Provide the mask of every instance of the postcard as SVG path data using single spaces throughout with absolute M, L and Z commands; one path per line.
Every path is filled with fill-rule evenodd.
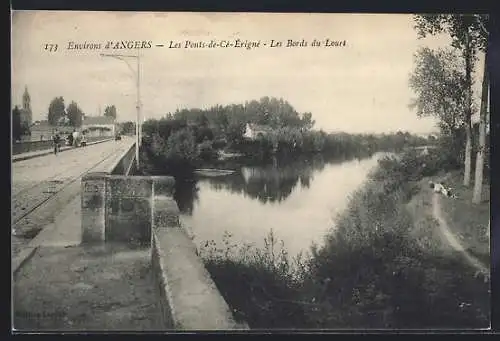
M 253 331 L 484 330 L 490 329 L 490 189 L 489 138 L 488 15 L 477 14 L 261 13 L 33 11 L 12 11 L 12 205 L 11 214 L 13 281 L 12 329 L 17 332 L 207 331 L 249 332 Z

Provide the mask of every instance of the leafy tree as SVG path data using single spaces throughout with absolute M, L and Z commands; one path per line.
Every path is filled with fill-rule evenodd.
M 466 139 L 464 169 L 464 186 L 470 185 L 471 169 L 472 137 L 472 130 L 471 119 L 473 111 L 472 104 L 472 74 L 478 48 L 484 44 L 484 38 L 476 28 L 479 27 L 478 16 L 470 14 L 428 14 L 424 15 L 414 15 L 415 27 L 420 39 L 428 35 L 433 35 L 441 33 L 446 33 L 452 38 L 452 46 L 460 50 L 464 59 L 465 67 L 465 105 L 464 120 L 466 131 Z
M 20 110 L 17 105 L 16 105 L 12 111 L 12 135 L 13 141 L 15 141 L 20 140 L 22 134 L 21 119 L 21 114 Z
M 68 106 L 66 111 L 67 117 L 69 121 L 69 124 L 74 127 L 81 127 L 83 118 L 83 113 L 75 101 L 72 101 Z
M 417 95 L 410 103 L 410 108 L 415 109 L 418 117 L 429 116 L 436 116 L 440 121 L 440 127 L 443 133 L 450 134 L 464 124 L 464 120 L 463 113 L 466 107 L 464 96 L 466 91 L 465 77 L 462 64 L 454 51 L 449 49 L 440 49 L 436 51 L 426 48 L 420 48 L 415 55 L 415 68 L 409 79 L 410 86 Z
M 54 98 L 49 105 L 48 116 L 48 120 L 49 124 L 55 126 L 59 123 L 61 119 L 65 117 L 66 113 L 65 112 L 65 105 L 64 100 L 62 96 Z
M 189 129 L 182 129 L 175 132 L 170 136 L 166 142 L 165 148 L 164 152 L 166 157 L 173 160 L 181 160 L 191 162 L 195 160 L 197 155 L 197 148 L 194 137 L 192 133 Z
M 206 140 L 212 141 L 214 138 L 214 134 L 211 128 L 205 126 L 201 126 L 201 127 L 196 129 L 195 134 L 196 142 L 199 143 L 200 143 Z
M 489 76 L 487 67 L 488 63 L 488 51 L 487 40 L 489 32 L 487 31 L 488 16 L 480 15 L 482 16 L 477 16 L 477 21 L 478 25 L 473 28 L 478 31 L 482 39 L 480 48 L 483 53 L 484 51 L 485 57 L 483 71 L 481 102 L 479 128 L 479 144 L 476 158 L 475 177 L 472 203 L 480 203 L 481 201 L 484 167 L 486 151 L 487 146 L 486 141 L 486 131 L 489 119 L 488 103 L 489 87 Z
M 117 115 L 117 111 L 115 105 L 110 105 L 112 106 L 106 106 L 105 110 L 103 115 L 109 117 L 113 117 L 111 118 L 116 119 Z
M 302 124 L 302 125 L 306 131 L 312 129 L 315 123 L 315 122 L 312 118 L 312 113 L 308 112 L 302 115 L 302 120 L 301 118 Z
M 21 135 L 25 135 L 29 136 L 31 135 L 31 131 L 29 123 L 25 121 L 24 121 L 22 122 L 21 123 Z
M 174 132 L 166 140 L 155 133 L 153 136 L 153 142 L 152 147 L 156 154 L 156 157 L 163 161 L 162 163 L 166 165 L 168 173 L 176 177 L 181 177 L 189 172 L 198 156 L 198 150 L 194 136 L 192 132 L 188 127 Z
M 245 124 L 240 122 L 232 122 L 228 125 L 227 132 L 227 136 L 230 142 L 238 144 L 239 142 L 240 144 L 243 139 L 243 135 L 245 132 Z
M 131 121 L 128 121 L 121 124 L 121 133 L 124 134 L 134 134 L 135 132 L 135 123 Z
M 70 122 L 69 119 L 66 114 L 65 115 L 60 117 L 57 123 L 57 125 L 62 126 L 70 126 Z
M 207 116 L 203 113 L 201 115 L 197 117 L 197 125 L 204 128 L 208 127 L 209 123 Z
M 420 48 L 415 55 L 415 68 L 409 79 L 410 88 L 418 95 L 410 103 L 409 107 L 416 110 L 418 117 L 433 116 L 439 119 L 439 125 L 441 132 L 448 144 L 447 151 L 455 164 L 464 162 L 463 157 L 465 136 L 461 135 L 465 122 L 465 114 L 467 104 L 465 100 L 467 89 L 463 61 L 454 49 L 439 49 L 435 51 L 428 48 Z

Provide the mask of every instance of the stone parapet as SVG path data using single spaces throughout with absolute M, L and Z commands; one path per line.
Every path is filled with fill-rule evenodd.
M 248 330 L 247 324 L 235 321 L 232 313 L 228 305 L 220 293 L 198 254 L 196 246 L 181 225 L 178 218 L 179 211 L 174 200 L 168 197 L 161 197 L 154 200 L 151 258 L 155 283 L 158 293 L 163 319 L 163 326 L 172 326 L 177 330 Z

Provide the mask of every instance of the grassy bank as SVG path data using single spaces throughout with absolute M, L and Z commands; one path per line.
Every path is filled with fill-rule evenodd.
M 471 205 L 472 189 L 462 185 L 462 175 L 458 170 L 444 174 L 438 174 L 433 177 L 423 178 L 419 185 L 423 188 L 407 205 L 409 210 L 412 214 L 417 226 L 423 226 L 428 225 L 428 229 L 434 229 L 438 236 L 439 232 L 433 226 L 437 223 L 432 221 L 432 198 L 431 189 L 427 187 L 428 181 L 441 181 L 454 189 L 455 198 L 440 197 L 440 204 L 443 217 L 447 224 L 447 226 L 459 242 L 468 253 L 479 260 L 486 267 L 490 267 L 490 251 L 489 222 L 490 218 L 489 187 L 487 184 L 483 185 L 483 201 L 479 204 Z
M 489 326 L 489 281 L 475 275 L 475 269 L 469 267 L 458 255 L 440 248 L 432 219 L 423 219 L 416 225 L 415 211 L 407 210 L 408 202 L 419 195 L 424 177 L 436 175 L 438 169 L 444 169 L 435 155 L 420 157 L 412 152 L 401 157 L 381 160 L 379 167 L 371 173 L 365 185 L 351 196 L 346 210 L 336 217 L 335 227 L 326 235 L 323 245 L 311 248 L 311 256 L 293 259 L 286 254 L 286 246 L 279 242 L 271 232 L 263 249 L 232 245 L 230 235 L 226 235 L 222 246 L 209 241 L 200 250 L 208 269 L 222 294 L 235 313 L 236 317 L 247 321 L 251 328 L 477 328 Z

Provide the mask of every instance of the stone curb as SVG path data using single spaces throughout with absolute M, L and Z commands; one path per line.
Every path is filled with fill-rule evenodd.
M 38 154 L 24 156 L 20 156 L 16 157 L 16 155 L 12 155 L 12 162 L 17 162 L 34 158 L 49 155 L 53 153 L 53 149 L 49 149 L 51 150 L 42 151 Z M 109 138 L 111 139 L 106 139 L 97 141 L 89 142 L 87 146 L 91 145 L 105 142 L 113 140 L 113 139 Z M 61 152 L 72 149 L 74 148 L 68 146 L 67 147 L 63 147 L 60 149 L 60 153 Z M 21 154 L 16 154 L 19 155 L 23 155 Z

